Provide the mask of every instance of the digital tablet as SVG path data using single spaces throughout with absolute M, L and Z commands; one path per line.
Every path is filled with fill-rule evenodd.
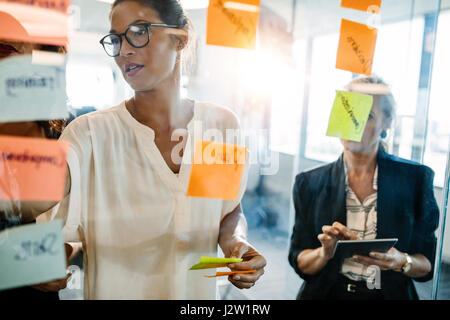
M 393 247 L 398 240 L 397 238 L 393 238 L 389 239 L 385 239 L 363 240 L 341 240 L 337 242 L 334 253 L 334 257 L 341 259 L 350 258 L 354 255 L 370 256 L 369 255 L 370 252 L 380 252 L 384 253 Z

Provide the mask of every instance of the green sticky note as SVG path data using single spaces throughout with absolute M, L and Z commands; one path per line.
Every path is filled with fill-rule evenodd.
M 330 117 L 327 132 L 327 136 L 336 137 L 346 140 L 360 142 L 362 138 L 373 103 L 373 96 L 352 92 L 336 91 L 336 96 Z
M 206 257 L 202 256 L 200 262 L 191 267 L 189 270 L 197 270 L 201 269 L 216 268 L 225 267 L 230 263 L 234 263 L 241 262 L 244 260 L 242 259 L 220 258 L 210 257 Z
M 26 225 L 9 229 L 0 233 L 0 290 L 26 286 L 59 279 L 66 277 L 66 257 L 62 232 L 62 224 L 61 220 L 55 220 L 47 223 Z

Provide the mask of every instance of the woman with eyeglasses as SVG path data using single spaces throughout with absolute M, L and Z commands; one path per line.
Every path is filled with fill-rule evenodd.
M 193 152 L 193 134 L 194 122 L 201 123 L 203 130 L 216 129 L 223 133 L 228 129 L 239 129 L 238 119 L 229 109 L 208 103 L 201 103 L 180 97 L 180 73 L 182 52 L 186 49 L 193 32 L 190 23 L 178 1 L 136 0 L 116 0 L 112 5 L 110 16 L 111 32 L 100 41 L 108 55 L 114 58 L 126 81 L 134 89 L 134 97 L 115 107 L 80 117 L 71 122 L 60 137 L 72 144 L 68 158 L 68 180 L 64 199 L 53 211 L 52 218 L 63 218 L 67 240 L 83 242 L 85 274 L 85 299 L 216 299 L 216 280 L 204 278 L 201 272 L 187 270 L 203 256 L 216 256 L 218 243 L 226 257 L 243 258 L 243 262 L 228 266 L 233 270 L 257 270 L 252 273 L 229 276 L 229 281 L 238 288 L 251 288 L 264 272 L 265 260 L 247 241 L 247 225 L 240 206 L 240 200 L 245 190 L 247 175 L 244 171 L 239 197 L 233 201 L 189 197 L 185 195 L 189 180 L 190 165 L 181 160 L 191 156 Z

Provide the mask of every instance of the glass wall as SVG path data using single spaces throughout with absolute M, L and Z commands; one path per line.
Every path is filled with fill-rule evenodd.
M 289 246 L 295 218 L 292 191 L 296 174 L 335 161 L 344 152 L 340 140 L 326 135 L 328 122 L 337 90 L 345 90 L 345 86 L 359 75 L 336 68 L 336 56 L 339 43 L 341 19 L 347 19 L 377 28 L 378 34 L 372 73 L 382 78 L 391 88 L 396 104 L 394 121 L 386 139 L 388 152 L 396 156 L 425 164 L 435 171 L 433 190 L 440 209 L 440 224 L 436 232 L 438 242 L 434 280 L 415 283 L 420 299 L 450 299 L 450 219 L 445 219 L 449 200 L 450 116 L 447 99 L 450 46 L 447 33 L 450 28 L 450 0 L 383 0 L 379 14 L 341 8 L 339 0 L 261 0 L 256 49 L 252 50 L 206 45 L 208 0 L 181 0 L 195 28 L 195 51 L 183 57 L 194 62 L 182 73 L 181 96 L 229 107 L 236 114 L 243 129 L 257 140 L 249 142 L 250 153 L 257 161 L 251 166 L 242 206 L 248 225 L 248 239 L 267 259 L 265 273 L 251 290 L 239 290 L 224 277 L 218 279 L 220 297 L 225 300 L 244 299 L 274 300 L 279 299 L 295 299 L 303 281 L 288 263 Z M 131 97 L 133 93 L 113 59 L 106 55 L 98 41 L 110 30 L 109 13 L 112 0 L 72 0 L 70 11 L 70 30 L 66 79 L 66 89 L 71 119 L 90 112 L 110 108 Z M 80 288 L 68 288 L 59 292 L 61 299 L 83 299 L 83 279 Z M 85 263 L 81 254 L 71 263 L 80 267 L 82 277 Z
M 449 70 L 450 66 L 448 60 L 444 58 L 450 54 L 450 47 L 447 42 L 443 40 L 447 31 L 450 26 L 450 1 L 441 1 L 441 11 L 438 24 L 436 36 L 436 45 L 432 79 L 432 84 L 430 92 L 430 101 L 429 118 L 430 124 L 426 147 L 429 151 L 425 155 L 424 161 L 435 170 L 438 181 L 435 183 L 437 196 L 441 209 L 441 221 L 438 238 L 439 245 L 436 263 L 436 274 L 434 284 L 433 298 L 445 300 L 450 299 L 450 291 L 449 287 L 450 279 L 449 275 L 450 271 L 450 225 L 448 217 L 448 213 L 450 172 L 450 148 L 448 116 L 449 112 L 444 106 L 442 100 L 446 91 L 447 74 L 444 70 Z M 446 167 L 442 164 L 447 163 Z
M 256 50 L 248 50 L 206 45 L 207 11 L 208 1 L 184 1 L 195 28 L 197 39 L 193 65 L 183 76 L 183 95 L 202 101 L 210 101 L 231 108 L 238 116 L 244 129 L 259 132 L 257 148 L 249 151 L 257 155 L 258 164 L 252 166 L 243 203 L 243 208 L 249 226 L 249 240 L 268 260 L 265 274 L 252 290 L 238 290 L 225 279 L 218 281 L 221 299 L 295 299 L 302 281 L 287 262 L 288 248 L 295 215 L 292 202 L 292 187 L 295 175 L 310 168 L 336 160 L 343 151 L 338 139 L 325 136 L 336 89 L 341 89 L 357 75 L 335 68 L 341 18 L 371 25 L 379 29 L 372 72 L 381 77 L 391 86 L 397 105 L 394 125 L 388 137 L 389 152 L 400 157 L 424 163 L 435 171 L 435 194 L 439 205 L 444 204 L 442 199 L 449 145 L 449 120 L 446 95 L 449 48 L 444 31 L 450 28 L 449 4 L 443 1 L 441 11 L 439 0 L 384 0 L 379 15 L 341 8 L 338 0 L 262 0 Z M 90 108 L 103 109 L 131 96 L 132 92 L 123 80 L 113 61 L 105 57 L 97 40 L 108 31 L 109 4 L 101 1 L 74 0 L 72 6 L 74 29 L 71 39 L 67 79 L 67 90 L 71 106 L 78 114 Z M 439 298 L 448 300 L 448 264 L 450 260 L 448 237 L 443 239 L 439 294 Z M 431 299 L 433 292 L 433 281 L 416 284 L 421 299 Z M 444 210 L 440 221 L 444 222 Z

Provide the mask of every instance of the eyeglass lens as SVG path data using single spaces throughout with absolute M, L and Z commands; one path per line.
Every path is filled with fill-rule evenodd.
M 150 38 L 148 32 L 147 26 L 143 25 L 132 25 L 126 30 L 125 36 L 130 45 L 134 47 L 139 48 L 146 46 L 148 43 Z M 103 46 L 107 54 L 111 56 L 118 56 L 120 53 L 122 43 L 122 39 L 120 35 L 116 34 L 112 34 L 104 38 L 103 42 Z

